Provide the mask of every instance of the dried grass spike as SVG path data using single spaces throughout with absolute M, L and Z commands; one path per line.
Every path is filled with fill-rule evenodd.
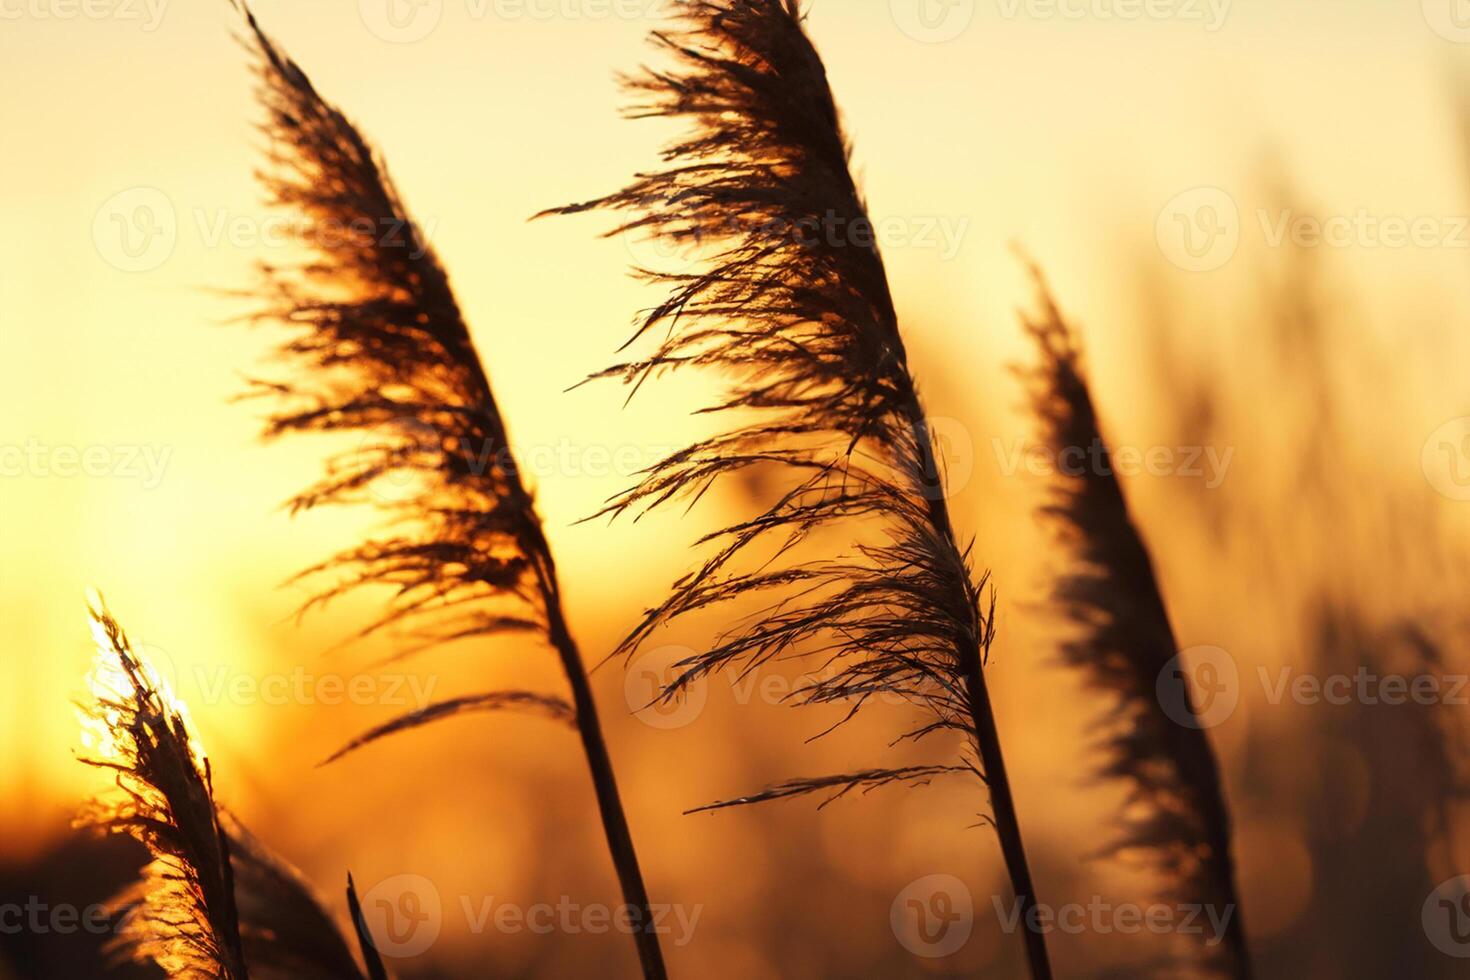
M 237 913 L 230 844 L 214 801 L 209 764 L 191 733 L 185 711 L 150 667 L 143 662 L 99 598 L 88 605 L 98 654 L 90 681 L 94 701 L 84 711 L 84 763 L 114 772 L 118 793 L 94 801 L 77 823 L 111 833 L 127 833 L 142 842 L 153 856 L 140 882 L 119 899 L 133 908 L 113 946 L 132 961 L 155 963 L 170 976 L 192 980 L 246 980 L 248 974 Z
M 615 233 L 651 235 L 676 244 L 697 243 L 708 260 L 687 273 L 644 275 L 669 287 L 668 297 L 644 318 L 632 340 L 650 349 L 601 373 L 637 389 L 652 376 L 688 367 L 716 369 L 730 384 L 723 397 L 706 410 L 730 428 L 660 461 L 636 487 L 611 501 L 604 515 L 637 514 L 672 501 L 693 503 L 714 484 L 755 467 L 787 475 L 785 492 L 762 513 L 703 537 L 712 554 L 633 630 L 621 649 L 626 653 L 675 618 L 738 600 L 766 600 L 765 612 L 720 634 L 709 650 L 684 662 L 663 695 L 671 701 L 698 679 L 725 668 L 740 673 L 809 649 L 835 669 L 803 699 L 863 706 L 877 694 L 897 692 L 927 711 L 912 739 L 947 731 L 962 740 L 988 785 L 1001 847 L 1024 916 L 1036 901 L 982 666 L 992 633 L 982 578 L 972 571 L 970 548 L 956 536 L 938 475 L 944 471 L 912 374 L 871 219 L 849 169 L 849 149 L 821 59 L 804 29 L 796 0 L 697 0 L 679 5 L 675 30 L 654 33 L 655 42 L 675 64 L 628 79 L 633 115 L 685 120 L 690 130 L 663 152 L 663 166 L 604 198 L 553 210 L 548 215 L 604 210 L 620 213 Z M 853 534 L 852 550 L 838 559 L 809 558 L 799 552 L 833 529 Z M 1033 977 L 1051 976 L 1043 937 L 1028 929 L 1025 938 Z M 786 787 L 840 790 L 840 782 L 807 781 Z M 848 787 L 870 785 L 873 773 L 854 773 Z M 921 782 L 935 771 L 925 766 L 906 775 Z M 885 781 L 905 778 L 905 771 L 889 769 Z M 779 789 L 751 800 L 792 794 Z
M 289 380 L 262 382 L 256 392 L 282 405 L 266 427 L 269 438 L 294 433 L 351 433 L 360 446 L 328 461 L 324 477 L 290 502 L 294 510 L 370 501 L 388 517 L 387 529 L 306 573 L 341 575 L 320 590 L 314 604 L 366 585 L 387 587 L 388 609 L 364 634 L 392 625 L 413 626 L 418 641 L 398 657 L 441 643 L 532 631 L 556 651 L 571 688 L 572 713 L 590 768 L 606 836 L 627 904 L 652 914 L 584 664 L 565 616 L 555 563 L 532 498 L 512 457 L 506 426 L 444 270 L 376 156 L 356 128 L 318 93 L 304 72 L 271 41 L 241 3 L 250 30 L 273 147 L 270 166 L 259 175 L 275 206 L 304 218 L 312 257 L 298 268 L 267 268 L 268 300 L 259 318 L 286 326 L 292 333 L 278 353 L 293 369 Z M 646 978 L 660 980 L 666 975 L 657 933 L 641 929 L 634 936 Z M 460 700 L 387 724 L 371 737 L 409 729 L 470 708 Z M 373 495 L 391 480 L 393 493 Z
M 1103 462 L 1060 477 L 1042 514 L 1071 555 L 1067 572 L 1054 586 L 1052 598 L 1078 633 L 1062 645 L 1063 661 L 1081 672 L 1092 689 L 1110 698 L 1100 777 L 1126 783 L 1130 797 L 1119 835 L 1106 852 L 1139 860 L 1160 876 L 1173 900 L 1200 905 L 1230 916 L 1225 941 L 1216 947 L 1186 940 L 1186 951 L 1162 969 L 1168 977 L 1190 967 L 1216 977 L 1248 978 L 1251 970 L 1231 851 L 1231 823 L 1217 762 L 1202 723 L 1186 724 L 1166 713 L 1158 695 L 1158 678 L 1180 651 L 1147 547 L 1132 519 L 1123 490 L 1114 473 L 1074 337 L 1037 268 L 1032 266 L 1041 313 L 1022 321 L 1041 353 L 1040 367 L 1024 373 L 1045 442 L 1059 460 L 1079 450 Z M 1195 712 L 1187 679 L 1180 679 L 1179 710 Z

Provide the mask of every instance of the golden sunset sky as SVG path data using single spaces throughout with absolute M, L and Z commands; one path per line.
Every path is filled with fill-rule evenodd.
M 1159 377 L 1213 376 L 1232 400 L 1233 498 L 1265 501 L 1305 444 L 1272 440 L 1279 424 L 1311 441 L 1287 389 L 1278 403 L 1255 399 L 1263 300 L 1297 260 L 1309 263 L 1333 322 L 1333 372 L 1349 389 L 1351 457 L 1328 457 L 1368 502 L 1345 559 L 1302 547 L 1289 557 L 1301 581 L 1368 582 L 1400 506 L 1463 540 L 1467 510 L 1423 473 L 1422 451 L 1438 427 L 1470 413 L 1467 176 L 1470 34 L 1451 1 L 1107 0 L 814 0 L 809 23 L 843 110 L 928 405 L 950 425 L 957 520 L 1001 590 L 1001 635 L 993 673 L 1024 812 L 1056 849 L 1083 850 L 1068 827 L 1077 790 L 1055 759 L 1089 717 L 1053 660 L 1037 605 L 1054 564 L 1030 517 L 1045 481 L 1006 471 L 1005 455 L 1031 432 L 1010 366 L 1029 357 L 1014 312 L 1032 301 L 1014 246 L 1038 259 L 1087 342 L 1103 421 L 1119 444 L 1146 447 L 1171 439 L 1179 408 Z M 362 596 L 295 625 L 302 589 L 279 583 L 353 540 L 373 515 L 343 512 L 291 519 L 278 504 L 313 478 L 331 441 L 257 442 L 262 405 L 229 402 L 251 375 L 268 375 L 272 330 L 241 325 L 256 264 L 295 257 L 252 178 L 266 143 L 234 14 L 226 0 L 0 0 L 0 466 L 0 612 L 6 647 L 0 668 L 0 851 L 23 857 L 60 833 L 96 777 L 71 760 L 90 649 L 82 597 L 95 585 L 127 628 L 167 665 L 211 752 L 225 796 L 334 893 L 343 868 L 381 877 L 407 865 L 437 867 L 464 887 L 493 875 L 509 891 L 533 878 L 546 798 L 585 808 L 585 781 L 573 743 L 527 719 L 467 721 L 385 745 L 371 760 L 313 769 L 345 736 L 391 713 L 380 705 L 276 704 L 217 685 L 307 671 L 352 675 L 393 648 L 392 636 L 325 654 L 372 611 Z M 602 217 L 527 222 L 537 210 L 610 191 L 656 161 L 666 124 L 622 121 L 614 74 L 658 57 L 644 42 L 668 10 L 667 0 L 257 0 L 260 22 L 373 140 L 449 271 L 535 485 L 587 655 L 598 659 L 692 559 L 688 543 L 736 500 L 713 501 L 700 519 L 577 524 L 646 463 L 705 430 L 689 415 L 710 379 L 672 381 L 632 401 L 611 383 L 566 390 L 608 362 L 656 291 L 626 275 L 631 261 L 678 262 L 639 243 L 600 239 Z M 634 721 L 617 665 L 595 674 L 639 835 L 671 843 L 649 874 L 668 890 L 695 894 L 722 866 L 685 840 L 680 810 L 781 777 L 861 762 L 889 728 L 862 742 L 801 744 L 818 726 L 713 691 L 710 727 L 684 739 Z M 1141 477 L 1129 484 L 1185 642 L 1230 648 L 1242 664 L 1281 663 L 1290 652 L 1259 637 L 1288 614 L 1258 605 L 1257 553 L 1248 543 L 1215 543 L 1197 519 L 1219 499 L 1195 480 Z M 887 813 L 905 830 L 882 871 L 848 870 L 904 881 L 967 826 L 983 795 L 937 791 L 947 813 L 895 798 L 697 825 L 708 840 L 751 841 L 787 819 L 868 852 L 863 835 Z M 443 651 L 411 669 L 441 695 L 489 688 L 510 679 L 558 683 L 550 656 L 507 640 L 503 649 Z M 766 856 L 708 912 L 710 943 L 674 955 L 691 966 L 726 959 L 761 977 L 776 954 L 744 944 L 734 910 L 757 908 L 780 874 Z M 1273 236 L 1301 219 L 1352 226 L 1344 243 L 1293 249 Z M 564 862 L 601 859 L 595 825 L 562 814 Z M 1267 839 L 1257 864 L 1290 867 L 1290 833 L 1245 815 L 1245 833 Z M 1190 255 L 1181 236 L 1219 217 L 1231 255 Z M 1247 875 L 1272 927 L 1287 928 L 1303 908 Z M 1251 710 L 1215 735 L 1232 773 Z M 1372 236 L 1415 220 L 1424 240 L 1392 248 Z M 417 821 L 394 801 L 404 792 L 430 801 Z M 1397 579 L 1371 600 L 1389 606 L 1413 584 Z M 339 828 L 376 809 L 382 822 L 351 834 Z M 704 636 L 694 623 L 668 642 L 697 646 Z M 1275 513 L 1288 528 L 1313 515 Z

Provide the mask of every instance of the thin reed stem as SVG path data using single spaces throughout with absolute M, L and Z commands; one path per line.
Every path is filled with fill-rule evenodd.
M 872 222 L 851 173 L 849 147 L 821 58 L 804 30 L 802 6 L 795 0 L 693 0 L 653 40 L 675 63 L 626 78 L 633 118 L 659 116 L 687 121 L 690 128 L 663 151 L 663 169 L 640 174 L 620 192 L 545 213 L 620 212 L 616 233 L 653 235 L 672 245 L 696 247 L 705 260 L 676 274 L 640 269 L 645 278 L 669 286 L 669 296 L 642 318 L 634 337 L 654 349 L 599 373 L 638 388 L 651 377 L 687 367 L 720 368 L 729 386 L 705 413 L 739 422 L 654 464 L 636 486 L 611 500 L 601 514 L 641 513 L 677 499 L 693 504 L 718 480 L 757 467 L 781 471 L 788 480 L 761 513 L 700 537 L 714 553 L 678 581 L 621 644 L 627 654 L 673 619 L 733 601 L 765 598 L 765 609 L 719 633 L 710 649 L 682 660 L 660 697 L 666 703 L 717 670 L 745 672 L 815 649 L 836 670 L 792 693 L 794 703 L 843 705 L 848 719 L 877 696 L 897 694 L 926 710 L 924 722 L 901 738 L 916 741 L 943 731 L 963 736 L 959 761 L 790 780 L 759 793 L 698 808 L 702 811 L 822 792 L 834 800 L 855 789 L 922 784 L 942 775 L 973 773 L 988 783 L 1003 856 L 1024 913 L 1037 902 L 983 668 L 994 636 L 994 606 L 981 608 L 986 576 L 974 576 L 970 546 L 957 540 L 946 501 L 942 465 L 912 373 Z M 840 528 L 852 536 L 849 552 L 823 561 L 790 554 L 816 545 L 817 531 Z M 1052 977 L 1043 935 L 1027 930 L 1027 957 L 1036 980 Z
M 955 654 L 957 662 L 962 664 L 976 746 L 991 802 L 992 817 L 1015 900 L 1032 980 L 1050 980 L 1053 976 L 1044 933 L 1029 927 L 1030 913 L 1037 903 L 1037 895 L 1024 845 L 1018 813 L 1007 770 L 999 731 L 985 675 L 981 646 L 956 644 Z M 929 504 L 930 519 L 936 530 L 953 542 L 954 536 L 947 502 L 943 494 L 931 494 Z M 939 463 L 930 438 L 918 438 L 919 445 L 925 447 L 924 472 L 939 474 Z
M 575 723 L 592 775 L 600 816 L 626 904 L 637 910 L 639 928 L 634 937 L 645 978 L 664 980 L 666 971 L 648 897 L 585 666 L 567 623 L 552 553 L 532 496 L 522 480 L 487 373 L 438 257 L 397 193 L 378 157 L 345 115 L 320 96 L 304 72 L 261 31 L 253 16 L 242 7 L 256 49 L 275 167 L 261 174 L 274 203 L 324 227 L 388 229 L 387 235 L 311 236 L 312 260 L 294 269 L 267 268 L 270 301 L 259 317 L 286 325 L 293 333 L 279 351 L 297 370 L 288 381 L 258 382 L 257 392 L 285 404 L 268 422 L 267 436 L 306 432 L 349 432 L 365 440 L 360 448 L 329 460 L 324 477 L 290 502 L 293 510 L 362 502 L 381 479 L 396 478 L 410 490 L 377 503 L 392 519 L 389 530 L 303 573 L 351 572 L 319 592 L 310 606 L 366 584 L 389 586 L 394 596 L 383 616 L 362 631 L 364 636 L 390 624 L 419 623 L 423 643 L 397 654 L 402 657 L 436 644 L 522 632 L 540 636 L 556 651 L 571 689 L 573 705 L 541 692 L 500 691 L 443 701 L 377 727 L 336 754 L 334 760 L 386 736 L 466 712 L 526 708 Z
M 552 595 L 548 597 L 550 639 L 559 656 L 572 691 L 577 727 L 592 778 L 606 839 L 616 868 L 625 903 L 639 911 L 634 936 L 645 977 L 663 980 L 667 974 L 657 933 L 653 929 L 653 913 L 616 779 L 615 772 L 602 731 L 588 676 L 578 648 L 568 629 L 561 612 L 559 599 Z
M 1031 910 L 1037 905 L 1036 892 L 1023 843 L 1019 820 L 1006 768 L 998 731 L 983 669 L 977 656 L 971 656 L 972 664 L 966 678 L 972 706 L 972 717 L 978 737 L 976 741 L 990 794 L 993 817 L 1008 875 L 1017 903 L 1031 976 L 1037 980 L 1049 980 L 1053 976 L 1044 934 L 1029 927 Z

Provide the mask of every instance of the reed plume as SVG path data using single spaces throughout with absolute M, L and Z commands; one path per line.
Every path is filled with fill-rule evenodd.
M 1321 717 L 1295 739 L 1294 749 L 1310 760 L 1306 784 L 1290 787 L 1301 795 L 1302 825 L 1312 857 L 1313 914 L 1292 925 L 1273 952 L 1269 963 L 1275 975 L 1322 976 L 1355 980 L 1392 976 L 1445 980 L 1464 976 L 1463 966 L 1424 940 L 1423 902 L 1447 875 L 1457 874 L 1454 810 L 1466 801 L 1464 707 L 1445 701 L 1354 699 L 1313 708 Z M 1351 675 L 1364 670 L 1376 677 L 1437 678 L 1449 690 L 1450 679 L 1460 675 L 1434 635 L 1451 627 L 1428 608 L 1411 609 L 1378 623 L 1349 600 L 1325 595 L 1307 599 L 1303 666 L 1324 676 Z M 1261 753 L 1279 751 L 1278 744 L 1262 744 Z
M 346 749 L 453 714 L 534 705 L 555 716 L 574 719 L 590 768 L 608 843 L 627 903 L 640 911 L 637 945 L 645 977 L 666 975 L 645 888 L 583 662 L 565 617 L 555 563 L 530 493 L 517 472 L 506 427 L 444 269 L 372 149 L 342 113 L 319 95 L 304 72 L 265 35 L 250 12 L 242 7 L 256 52 L 273 165 L 260 176 L 274 205 L 302 217 L 313 257 L 298 268 L 267 268 L 270 307 L 261 315 L 293 329 L 279 356 L 297 370 L 290 381 L 262 383 L 259 389 L 285 406 L 267 423 L 267 437 L 298 433 L 353 433 L 363 445 L 329 461 L 323 478 L 291 501 L 293 511 L 372 501 L 389 513 L 388 531 L 304 573 L 342 572 L 345 577 L 321 590 L 314 604 L 366 585 L 385 585 L 394 591 L 386 613 L 363 630 L 364 636 L 389 625 L 412 625 L 422 641 L 399 655 L 442 643 L 520 632 L 538 636 L 555 649 L 572 690 L 571 705 L 547 694 L 497 691 L 438 705 L 379 727 Z M 390 480 L 403 492 L 374 498 L 372 490 Z
M 90 682 L 95 701 L 83 714 L 84 763 L 114 772 L 118 792 L 95 800 L 79 818 L 79 825 L 134 836 L 153 856 L 141 879 L 116 900 L 128 909 L 112 950 L 137 963 L 153 962 L 170 977 L 228 980 L 361 980 L 362 975 L 338 929 L 301 875 L 216 802 L 210 765 L 191 729 L 186 710 L 152 668 L 134 651 L 123 629 L 98 601 L 89 608 L 98 651 Z M 364 933 L 363 953 L 370 963 L 377 957 Z
M 739 417 L 722 433 L 667 457 L 602 512 L 608 517 L 699 498 L 713 483 L 759 466 L 790 475 L 784 494 L 760 515 L 703 536 L 712 556 L 674 585 L 670 596 L 646 615 L 620 648 L 626 654 L 674 618 L 741 599 L 769 599 L 765 614 L 718 635 L 710 649 L 680 662 L 661 697 L 673 701 L 692 683 L 720 669 L 752 671 L 813 644 L 834 670 L 796 693 L 797 702 L 846 704 L 853 713 L 878 694 L 897 692 L 928 711 L 909 739 L 946 731 L 960 735 L 976 755 L 955 764 L 873 770 L 793 782 L 718 806 L 973 773 L 988 784 L 1000 844 L 1023 916 L 1036 902 L 983 668 L 993 637 L 992 607 L 949 518 L 939 456 L 911 372 L 873 227 L 849 169 L 849 150 L 821 59 L 806 34 L 796 0 L 701 0 L 680 5 L 679 30 L 653 34 L 679 67 L 624 80 L 636 100 L 629 116 L 686 119 L 693 132 L 664 150 L 665 169 L 639 176 L 620 193 L 546 213 L 610 210 L 630 213 L 610 234 L 647 234 L 709 253 L 698 272 L 641 274 L 671 287 L 671 296 L 645 316 L 629 344 L 665 330 L 649 354 L 600 373 L 636 387 L 652 376 L 685 367 L 720 368 L 731 380 L 729 390 L 708 412 Z M 793 551 L 822 529 L 852 533 L 853 553 L 824 560 L 799 560 Z M 1051 976 L 1043 936 L 1027 929 L 1027 952 L 1034 977 Z
M 114 772 L 117 794 L 95 800 L 79 819 L 80 825 L 133 836 L 147 847 L 152 857 L 139 882 L 119 899 L 135 911 L 124 919 L 113 948 L 127 958 L 140 963 L 153 962 L 169 976 L 196 980 L 245 980 L 248 976 L 236 902 L 230 843 L 215 805 L 210 765 L 192 735 L 183 709 L 150 667 L 135 654 L 125 633 L 99 602 L 89 606 L 98 651 L 90 682 L 95 702 L 85 710 L 83 735 L 87 764 Z
M 1110 699 L 1099 777 L 1124 783 L 1129 791 L 1118 838 L 1106 849 L 1111 855 L 1137 858 L 1162 878 L 1173 900 L 1231 912 L 1225 943 L 1212 950 L 1200 942 L 1160 970 L 1170 978 L 1193 966 L 1210 976 L 1249 977 L 1250 967 L 1231 853 L 1231 823 L 1217 762 L 1196 710 L 1188 679 L 1178 672 L 1164 673 L 1180 651 L 1147 547 L 1133 521 L 1100 426 L 1074 337 L 1038 269 L 1032 267 L 1040 304 L 1040 315 L 1022 317 L 1025 329 L 1040 351 L 1041 363 L 1026 376 L 1043 440 L 1057 459 L 1065 460 L 1080 452 L 1093 462 L 1061 471 L 1042 514 L 1072 556 L 1067 571 L 1053 587 L 1053 600 L 1078 633 L 1061 646 L 1063 661 L 1080 672 L 1094 691 Z M 1169 717 L 1161 697 L 1186 717 Z

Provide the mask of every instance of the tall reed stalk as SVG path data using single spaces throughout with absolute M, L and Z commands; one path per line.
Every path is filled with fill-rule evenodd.
M 268 422 L 268 437 L 305 432 L 353 433 L 362 445 L 329 461 L 324 478 L 291 501 L 293 511 L 373 500 L 372 491 L 390 481 L 398 489 L 375 500 L 391 519 L 390 530 L 304 573 L 346 572 L 312 601 L 317 603 L 366 584 L 395 589 L 388 611 L 362 632 L 410 622 L 421 628 L 424 642 L 401 655 L 440 643 L 517 632 L 538 635 L 554 649 L 571 689 L 571 706 L 554 697 L 526 692 L 495 692 L 441 703 L 379 727 L 349 748 L 456 713 L 528 707 L 573 720 L 589 765 L 605 835 L 626 902 L 640 915 L 635 938 L 645 977 L 663 978 L 665 969 L 646 890 L 582 657 L 566 620 L 555 564 L 534 503 L 516 468 L 505 424 L 443 267 L 368 144 L 343 114 L 320 96 L 304 72 L 266 37 L 249 11 L 242 7 L 259 60 L 260 94 L 269 116 L 272 167 L 260 175 L 273 204 L 302 217 L 312 258 L 296 268 L 268 268 L 269 307 L 261 316 L 293 329 L 280 355 L 297 369 L 290 381 L 260 383 L 259 390 L 285 406 Z
M 678 29 L 653 35 L 678 67 L 647 71 L 625 82 L 637 100 L 628 115 L 685 119 L 691 131 L 663 151 L 665 169 L 642 175 L 620 193 L 547 213 L 569 214 L 599 209 L 632 213 L 612 234 L 647 234 L 704 252 L 706 262 L 690 272 L 643 274 L 670 287 L 671 296 L 646 316 L 631 343 L 664 333 L 648 355 L 602 372 L 636 387 L 655 374 L 690 366 L 720 368 L 732 381 L 726 397 L 706 411 L 743 417 L 726 431 L 666 458 L 603 512 L 613 516 L 701 496 L 711 484 L 755 466 L 784 469 L 791 478 L 784 493 L 763 513 L 702 537 L 715 551 L 703 566 L 682 578 L 623 643 L 627 653 L 675 617 L 742 598 L 770 598 L 765 614 L 720 634 L 711 649 L 681 662 L 662 697 L 674 700 L 691 683 L 724 667 L 748 672 L 814 644 L 836 671 L 797 693 L 798 702 L 847 704 L 854 713 L 874 696 L 896 691 L 929 711 L 913 740 L 944 730 L 959 734 L 978 758 L 964 763 L 866 771 L 790 782 L 722 805 L 928 779 L 951 772 L 975 772 L 989 786 L 995 827 L 1023 920 L 1037 902 L 984 668 L 993 635 L 993 612 L 953 527 L 939 454 L 911 371 L 873 226 L 849 170 L 849 150 L 820 58 L 805 32 L 797 0 L 696 0 L 679 6 Z M 808 561 L 790 555 L 822 528 L 847 531 L 855 539 L 853 555 Z M 1033 977 L 1051 977 L 1044 936 L 1027 928 L 1026 950 Z

